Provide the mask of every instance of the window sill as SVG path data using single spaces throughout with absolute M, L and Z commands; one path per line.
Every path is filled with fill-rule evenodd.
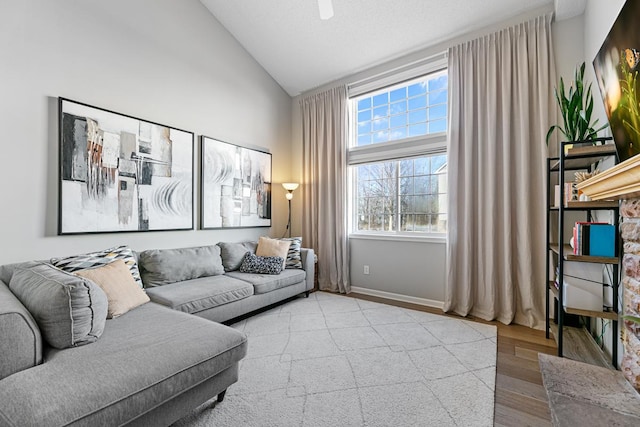
M 402 234 L 385 234 L 363 233 L 349 233 L 349 239 L 360 240 L 396 241 L 401 241 L 423 243 L 429 243 L 446 244 L 446 235 L 439 236 L 437 235 L 423 235 L 419 236 Z

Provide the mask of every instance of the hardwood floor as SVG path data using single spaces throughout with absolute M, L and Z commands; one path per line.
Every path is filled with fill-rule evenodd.
M 538 353 L 556 354 L 556 345 L 554 339 L 546 339 L 544 332 L 517 325 L 504 325 L 498 322 L 488 322 L 480 319 L 468 318 L 466 319 L 496 325 L 498 330 L 498 339 L 494 420 L 494 425 L 500 427 L 551 426 L 550 415 L 545 391 L 542 385 L 542 381 L 537 358 Z M 348 296 L 439 314 L 444 314 L 439 310 L 417 305 L 353 293 Z

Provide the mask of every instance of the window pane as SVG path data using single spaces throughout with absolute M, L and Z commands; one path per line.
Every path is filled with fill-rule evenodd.
M 406 214 L 401 215 L 401 231 L 407 231 L 411 232 L 414 231 L 414 226 L 415 222 L 414 215 L 412 214 Z
M 427 114 L 426 109 L 421 109 L 423 110 L 416 110 L 409 113 L 409 123 L 412 124 L 423 122 L 426 122 L 427 118 Z M 425 128 L 425 134 L 426 132 L 426 126 Z
M 378 143 L 424 135 L 431 133 L 446 131 L 447 99 L 447 78 L 446 73 L 439 72 L 410 82 L 399 84 L 384 92 L 355 99 L 357 103 L 357 122 L 365 122 L 379 120 L 384 120 L 375 123 L 370 132 L 394 130 L 372 136 L 371 140 L 365 140 L 365 144 Z M 352 141 L 359 141 L 359 135 L 364 135 L 367 130 L 358 128 L 354 133 Z M 353 143 L 349 146 L 357 145 Z
M 429 108 L 429 120 L 432 121 L 438 119 L 445 118 L 447 113 L 446 109 L 446 105 L 440 105 L 433 107 Z
M 409 136 L 413 136 L 424 135 L 427 133 L 427 127 L 426 123 L 422 123 L 422 124 L 413 125 L 409 126 Z
M 374 108 L 373 112 L 374 118 L 386 117 L 389 115 L 388 110 L 389 112 L 389 108 L 388 105 L 385 105 L 385 106 Z
M 429 105 L 444 104 L 448 103 L 447 102 L 447 91 L 445 90 L 439 90 L 441 91 L 430 92 L 428 96 L 429 98 Z
M 429 123 L 429 128 L 431 133 L 441 132 L 445 132 L 447 127 L 446 119 L 436 121 L 432 122 Z
M 399 231 L 412 233 L 433 232 L 441 233 L 446 231 L 446 206 L 447 202 L 446 175 L 446 154 L 432 155 L 357 166 L 355 175 L 356 180 L 355 209 L 357 229 L 364 231 L 395 232 Z
M 370 121 L 366 121 L 364 122 L 358 123 L 358 133 L 359 135 L 372 132 L 371 131 L 371 123 Z
M 424 175 L 428 173 L 429 173 L 430 158 L 428 157 L 420 157 L 422 158 L 417 158 L 413 159 L 414 167 L 415 169 L 414 174 L 417 175 Z
M 415 208 L 414 201 L 415 197 L 413 196 L 401 196 L 401 201 L 400 212 L 403 213 L 413 213 L 415 212 Z
M 416 176 L 414 179 L 414 194 L 425 194 L 428 192 L 429 182 L 429 175 L 425 175 L 427 176 Z
M 425 108 L 427 104 L 427 99 L 426 95 L 422 95 L 424 96 L 420 96 L 413 98 L 408 99 L 409 110 L 414 110 L 420 108 Z
M 417 232 L 427 232 L 431 231 L 430 222 L 430 215 L 424 214 L 416 214 L 415 217 L 415 226 L 414 230 Z
M 420 82 L 412 85 L 408 87 L 408 93 L 409 97 L 410 97 L 421 94 L 426 93 L 426 85 L 424 82 Z
M 405 113 L 407 110 L 407 102 L 408 101 L 405 100 L 391 104 L 390 109 L 391 114 L 396 114 Z
M 371 134 L 367 134 L 363 135 L 359 135 L 358 138 L 358 143 L 357 145 L 359 146 L 371 144 Z
M 373 130 L 376 131 L 381 130 L 388 129 L 389 125 L 389 121 L 385 118 L 386 119 L 378 119 L 373 121 Z
M 397 116 L 393 116 L 390 118 L 391 124 L 391 128 L 399 127 L 402 126 L 406 126 L 407 122 L 407 116 L 405 115 L 399 115 Z
M 414 179 L 411 177 L 407 178 L 401 178 L 400 185 L 400 191 L 401 195 L 410 195 L 414 194 Z
M 401 88 L 397 89 L 390 92 L 390 102 L 394 102 L 399 100 L 406 99 L 407 95 L 407 90 L 406 86 Z
M 365 111 L 360 111 L 358 114 L 358 122 L 361 122 L 371 120 L 371 110 L 363 110 Z
M 404 160 L 400 161 L 400 176 L 404 177 L 405 176 L 411 176 L 413 175 L 414 167 L 414 160 L 410 159 L 406 159 L 408 160 Z
M 359 99 L 357 107 L 359 111 L 364 109 L 371 108 L 371 99 L 369 96 L 368 98 Z
M 442 170 L 441 169 L 442 167 L 446 165 L 447 158 L 446 155 L 435 155 L 430 157 L 431 161 L 431 169 L 432 173 L 446 173 L 446 169 Z
M 402 139 L 407 137 L 407 132 L 405 127 L 399 127 L 401 128 L 396 128 L 391 131 L 389 135 L 389 139 L 392 140 Z
M 446 88 L 448 81 L 447 76 L 446 74 L 434 79 L 430 79 L 429 82 L 429 91 L 433 91 Z
M 387 142 L 389 139 L 389 132 L 387 131 L 379 131 L 373 134 L 372 142 L 374 143 Z
M 388 103 L 388 91 L 387 93 L 383 93 L 375 96 L 373 98 L 373 105 L 374 107 L 383 105 Z

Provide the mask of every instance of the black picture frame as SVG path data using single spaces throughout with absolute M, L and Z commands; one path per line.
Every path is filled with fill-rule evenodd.
M 59 97 L 59 195 L 58 235 L 183 230 L 194 230 L 194 133 L 61 97 Z
M 233 144 L 202 135 L 201 140 L 201 181 L 200 185 L 201 229 L 217 229 L 271 227 L 271 200 L 272 154 L 266 151 L 253 149 Z

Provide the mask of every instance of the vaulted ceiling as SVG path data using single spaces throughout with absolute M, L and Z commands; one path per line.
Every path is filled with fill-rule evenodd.
M 460 35 L 507 20 L 516 16 L 554 3 L 557 16 L 571 16 L 583 12 L 585 0 L 332 0 L 334 16 L 327 20 L 321 20 L 317 0 L 200 0 L 215 17 L 288 93 L 293 96 L 332 81 Z

